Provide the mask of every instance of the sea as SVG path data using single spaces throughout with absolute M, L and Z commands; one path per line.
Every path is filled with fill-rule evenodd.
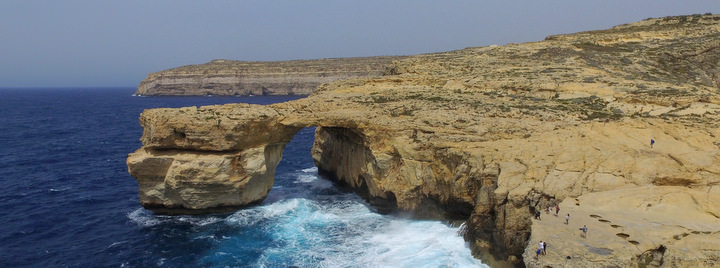
M 269 104 L 301 98 L 296 96 L 196 97 L 151 97 L 133 96 L 134 88 L 24 88 L 20 89 L 0 89 L 0 267 L 414 267 L 488 267 L 472 256 L 468 246 L 458 234 L 459 228 L 441 221 L 417 220 L 394 214 L 381 214 L 356 194 L 342 190 L 319 175 L 310 154 L 314 131 L 313 127 L 301 130 L 287 146 L 277 170 L 275 183 L 267 198 L 259 205 L 228 213 L 203 215 L 158 215 L 139 206 L 137 181 L 129 175 L 125 161 L 129 153 L 139 148 L 142 131 L 137 118 L 142 111 L 149 108 L 197 106 L 231 103 Z

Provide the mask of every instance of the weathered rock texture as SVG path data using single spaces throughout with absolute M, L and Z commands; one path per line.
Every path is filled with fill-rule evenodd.
M 266 106 L 238 104 L 196 108 L 148 110 L 141 115 L 144 146 L 128 158 L 129 171 L 139 180 L 141 202 L 148 207 L 199 209 L 247 204 L 227 201 L 231 192 L 246 200 L 242 187 L 225 189 L 223 185 L 250 185 L 252 199 L 270 186 L 251 183 L 255 177 L 269 182 L 282 147 L 301 127 L 318 126 L 312 154 L 319 169 L 339 182 L 360 189 L 374 203 L 431 217 L 439 215 L 466 220 L 465 235 L 475 250 L 485 248 L 499 256 L 532 267 L 560 266 L 589 267 L 626 266 L 713 267 L 720 261 L 720 212 L 717 207 L 720 178 L 720 15 L 697 15 L 646 20 L 605 30 L 553 36 L 539 42 L 477 48 L 415 56 L 394 63 L 385 77 L 339 81 L 322 86 L 308 98 Z M 541 222 L 531 219 L 534 212 L 560 202 L 561 214 L 571 213 L 570 225 L 563 225 L 564 218 L 543 214 Z M 533 253 L 539 239 L 549 241 L 549 254 L 536 260 Z M 591 229 L 587 239 L 577 235 L 583 223 Z M 217 202 L 210 191 L 220 191 Z
M 141 82 L 136 91 L 136 95 L 285 95 L 307 95 L 311 93 L 321 84 L 343 79 L 363 77 L 373 77 L 381 75 L 392 61 L 404 57 L 385 57 L 343 58 L 312 60 L 303 60 L 264 62 L 254 62 L 223 60 L 215 60 L 204 64 L 184 66 L 158 72 L 151 73 Z
M 278 112 L 259 106 L 238 104 L 231 108 L 219 106 L 210 107 L 173 109 L 156 109 L 143 112 L 141 123 L 145 130 L 142 140 L 143 148 L 130 155 L 127 162 L 131 176 L 138 178 L 140 200 L 143 206 L 163 213 L 196 213 L 240 208 L 263 200 L 273 185 L 275 169 L 281 160 L 284 147 L 301 128 L 277 124 Z

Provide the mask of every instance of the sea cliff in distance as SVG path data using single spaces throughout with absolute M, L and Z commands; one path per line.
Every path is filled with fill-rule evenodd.
M 377 57 L 363 57 L 260 62 L 225 60 L 214 60 L 203 64 L 189 65 L 151 73 L 140 83 L 135 94 L 147 96 L 154 95 L 180 95 L 191 96 L 214 95 L 236 96 L 259 95 L 307 95 L 311 93 L 321 84 L 339 80 L 364 77 L 374 77 L 382 75 L 393 61 L 405 58 L 401 56 L 379 56 Z
M 337 81 L 324 84 L 306 98 L 264 106 L 244 104 L 147 110 L 141 114 L 142 146 L 126 160 L 131 174 L 138 180 L 141 205 L 154 210 L 191 210 L 199 213 L 213 209 L 251 205 L 268 193 L 284 147 L 301 128 L 317 126 L 311 154 L 319 171 L 334 181 L 356 189 L 375 207 L 407 211 L 421 217 L 441 217 L 464 221 L 464 237 L 482 261 L 498 267 L 486 253 L 512 265 L 533 267 L 718 267 L 720 262 L 720 107 L 720 15 L 707 14 L 650 19 L 602 30 L 550 36 L 543 41 L 466 49 L 413 56 L 392 62 L 384 76 Z M 539 240 L 549 243 L 548 255 L 536 256 Z

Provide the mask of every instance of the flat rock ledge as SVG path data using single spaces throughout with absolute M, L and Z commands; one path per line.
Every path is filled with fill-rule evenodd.
M 610 191 L 590 193 L 574 198 L 568 198 L 559 204 L 561 213 L 555 217 L 554 208 L 551 213 L 543 212 L 539 220 L 533 220 L 530 242 L 523 255 L 528 267 L 575 267 L 579 266 L 592 267 L 713 267 L 720 264 L 720 228 L 718 224 L 720 191 L 717 187 L 703 191 L 689 190 L 683 187 L 646 185 L 642 187 L 625 187 Z M 544 241 L 548 244 L 546 255 L 536 256 L 539 241 Z M 589 231 L 584 235 L 580 229 L 586 225 Z M 565 225 L 567 214 L 571 215 Z

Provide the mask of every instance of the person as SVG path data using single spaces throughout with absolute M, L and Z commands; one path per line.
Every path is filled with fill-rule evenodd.
M 565 218 L 565 223 L 566 225 L 569 224 L 569 213 L 568 213 Z
M 655 141 L 654 139 L 651 139 L 650 143 L 651 147 L 652 148 L 653 148 Z
M 555 216 L 558 216 L 560 208 L 559 209 L 559 205 L 556 204 L 555 211 L 555 213 L 556 211 Z
M 535 218 L 536 220 L 540 220 L 540 218 L 541 214 L 539 210 L 536 210 L 535 214 Z
M 539 244 L 539 248 L 541 252 L 542 255 L 545 255 L 545 243 L 542 241 L 540 241 Z
M 585 239 L 587 236 L 587 228 L 585 224 L 582 228 L 579 229 L 582 230 L 582 234 Z
M 543 243 L 542 252 L 543 255 L 546 255 L 547 246 L 547 242 L 545 241 L 543 242 L 541 243 Z
M 541 250 L 539 247 L 536 251 L 536 258 L 539 258 L 540 252 L 541 254 Z

